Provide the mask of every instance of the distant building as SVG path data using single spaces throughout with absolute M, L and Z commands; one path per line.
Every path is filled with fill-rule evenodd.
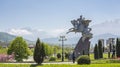
M 106 40 L 106 43 L 107 47 L 110 47 L 109 45 L 111 44 L 111 51 L 113 49 L 113 45 L 115 45 L 115 38 L 108 38 L 110 39 Z
M 115 45 L 115 38 L 108 38 L 110 39 L 106 40 L 106 45 L 109 46 L 109 44 L 114 45 Z
M 29 45 L 28 47 L 31 49 L 35 47 L 35 45 Z

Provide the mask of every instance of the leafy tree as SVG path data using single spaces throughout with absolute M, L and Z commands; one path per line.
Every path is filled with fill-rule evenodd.
M 45 50 L 44 43 L 41 43 L 38 37 L 35 48 L 34 49 L 34 57 L 33 57 L 35 62 L 38 64 L 41 64 L 44 60 L 45 54 Z
M 11 54 L 14 52 L 15 56 L 15 60 L 18 62 L 22 62 L 24 60 L 22 59 L 27 59 L 29 55 L 29 51 L 28 46 L 25 40 L 21 37 L 16 37 L 11 43 L 9 47 L 8 48 L 8 52 L 6 53 Z
M 45 52 L 45 56 L 48 56 L 50 53 L 48 44 L 44 44 Z
M 0 44 L 0 49 L 2 49 L 2 46 Z
M 99 53 L 97 43 L 94 48 L 94 59 L 99 59 Z
M 102 47 L 102 43 L 99 39 L 98 44 L 98 48 L 99 54 L 99 58 L 103 58 L 103 51 Z
M 53 47 L 45 43 L 44 45 L 45 49 L 45 56 L 49 56 L 53 54 L 53 48 L 52 50 Z
M 58 59 L 61 58 L 61 54 L 59 53 L 57 53 L 57 57 Z
M 0 54 L 7 54 L 8 48 L 0 48 Z
M 118 38 L 117 37 L 116 44 L 116 56 L 119 57 L 120 57 L 120 42 Z

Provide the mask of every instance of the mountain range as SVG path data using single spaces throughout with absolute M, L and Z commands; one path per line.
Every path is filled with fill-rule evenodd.
M 4 32 L 0 32 L 0 42 L 4 42 L 8 43 L 16 38 L 17 36 L 9 34 L 9 33 Z M 25 39 L 29 44 L 31 44 L 35 42 L 33 41 L 32 41 Z
M 108 33 L 99 35 L 94 36 L 91 40 L 90 38 L 91 44 L 95 45 L 94 44 L 98 42 L 99 39 L 102 39 L 107 40 L 109 38 L 115 38 L 120 37 L 120 36 L 115 35 Z M 70 37 L 66 39 L 68 40 L 64 42 L 67 44 L 77 44 L 78 40 L 79 42 L 80 37 L 74 37 L 70 38 Z M 59 42 L 59 38 L 48 38 L 41 40 L 48 43 L 53 43 L 56 44 L 54 43 L 61 44 L 61 42 Z
M 96 42 L 100 39 L 104 39 L 107 40 L 109 38 L 115 38 L 120 37 L 120 36 L 115 35 L 108 33 L 105 34 L 97 35 L 92 38 L 91 40 L 91 44 L 93 44 L 98 43 Z M 15 38 L 17 37 L 15 36 L 4 32 L 0 32 L 0 41 L 3 42 L 10 42 L 11 41 Z M 48 38 L 42 39 L 42 41 L 47 43 L 54 44 L 61 44 L 61 41 L 60 43 L 59 38 L 55 37 L 57 38 Z M 71 45 L 72 44 L 77 44 L 78 40 L 79 42 L 80 37 L 71 37 L 73 38 L 68 37 L 67 40 L 66 42 L 65 40 L 65 44 Z M 35 43 L 35 41 L 25 40 L 29 43 Z
M 0 41 L 3 42 L 9 42 L 15 38 L 17 36 L 11 35 L 9 34 L 4 32 L 0 32 Z
M 35 40 L 37 37 L 40 37 L 43 42 L 54 44 L 61 44 L 61 42 L 57 40 L 59 40 L 60 31 L 62 33 L 67 31 L 59 30 L 61 29 L 57 30 L 53 30 L 51 34 L 50 32 L 52 31 L 49 31 L 38 29 L 24 28 L 20 29 L 13 29 L 8 31 L 0 32 L 0 41 L 4 42 L 8 42 L 12 40 L 18 35 L 15 34 L 19 34 L 17 33 L 18 32 L 22 34 L 25 33 L 27 34 L 22 36 L 26 39 L 24 40 L 28 41 L 30 43 L 35 43 Z M 115 19 L 117 20 L 110 21 L 106 21 L 102 23 L 91 26 L 90 26 L 92 29 L 91 33 L 93 33 L 93 38 L 91 40 L 91 44 L 93 44 L 98 43 L 96 42 L 100 39 L 104 39 L 107 40 L 109 38 L 115 38 L 120 37 L 120 19 Z M 65 44 L 77 44 L 77 43 L 79 40 L 81 36 L 82 35 L 76 35 L 78 34 L 70 33 L 72 34 L 69 34 L 66 36 L 67 40 L 66 42 L 65 40 Z M 43 37 L 45 37 L 45 38 L 41 38 Z M 19 31 L 22 31 L 22 33 L 21 32 Z M 82 33 L 77 33 L 80 34 Z M 33 39 L 34 39 L 34 40 L 30 40 Z M 77 36 L 74 36 L 75 35 Z

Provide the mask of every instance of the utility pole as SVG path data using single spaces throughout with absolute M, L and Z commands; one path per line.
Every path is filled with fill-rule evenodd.
M 68 40 L 64 37 L 66 36 L 60 36 L 59 42 L 60 41 L 62 41 L 62 63 L 64 60 L 64 41 Z

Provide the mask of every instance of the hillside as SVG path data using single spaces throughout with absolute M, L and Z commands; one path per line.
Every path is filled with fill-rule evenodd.
M 11 35 L 9 34 L 4 32 L 0 32 L 0 41 L 5 42 L 9 42 L 15 38 L 17 36 Z
M 3 42 L 8 43 L 14 39 L 15 37 L 16 39 L 16 36 L 9 34 L 5 32 L 0 32 L 0 42 Z M 32 44 L 35 42 L 25 39 L 29 44 L 33 43 Z

